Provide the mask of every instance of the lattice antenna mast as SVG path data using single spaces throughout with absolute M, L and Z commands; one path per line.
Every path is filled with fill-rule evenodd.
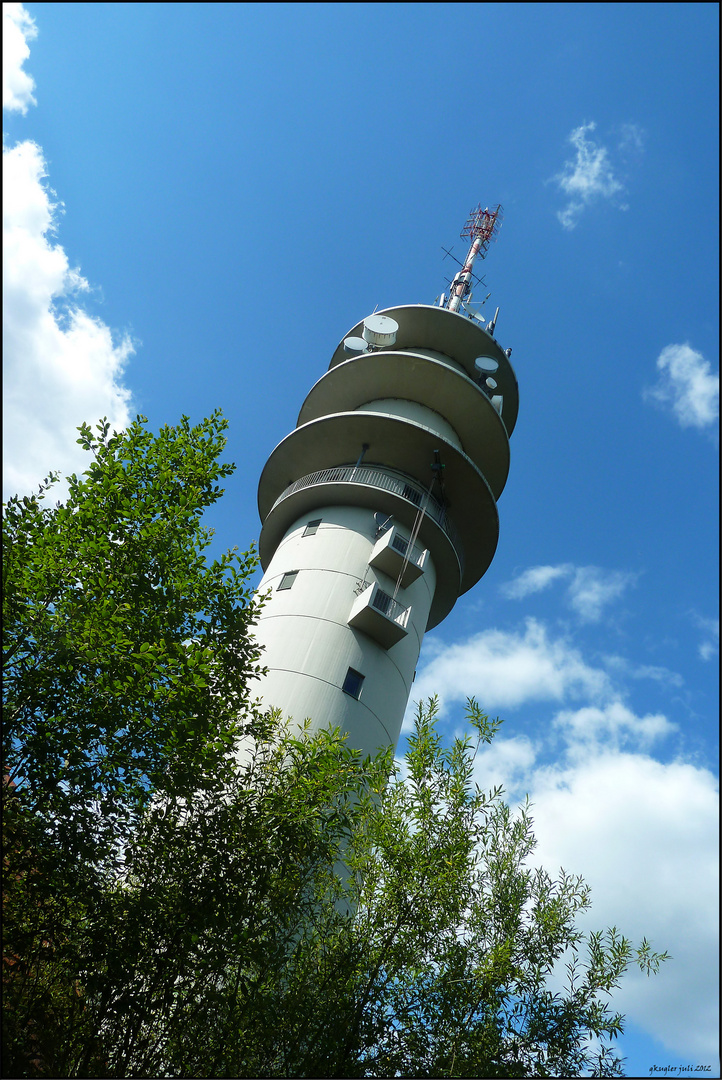
M 448 299 L 440 305 L 451 311 L 459 311 L 463 301 L 470 296 L 473 266 L 477 257 L 484 258 L 489 245 L 495 239 L 503 217 L 501 204 L 491 208 L 482 208 L 480 204 L 471 213 L 460 235 L 471 239 L 471 245 L 461 270 L 456 275 L 451 283 Z

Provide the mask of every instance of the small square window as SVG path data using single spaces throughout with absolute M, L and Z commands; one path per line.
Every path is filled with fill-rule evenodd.
M 299 571 L 296 570 L 284 573 L 278 586 L 276 591 L 288 590 L 291 589 L 295 581 Z
M 359 699 L 362 685 L 365 677 L 353 668 L 349 667 L 342 688 L 343 692 L 356 699 Z
M 307 524 L 302 535 L 303 537 L 313 535 L 316 533 L 323 519 L 315 519 L 317 520 L 309 521 Z

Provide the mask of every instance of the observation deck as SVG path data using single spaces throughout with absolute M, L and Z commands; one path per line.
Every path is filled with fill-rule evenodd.
M 288 528 L 302 515 L 326 505 L 362 506 L 391 515 L 409 530 L 417 523 L 419 542 L 431 551 L 438 579 L 426 629 L 435 626 L 449 613 L 459 595 L 472 587 L 488 569 L 497 546 L 499 527 L 496 503 L 504 488 L 509 470 L 509 437 L 518 416 L 518 384 L 507 355 L 492 335 L 465 316 L 438 307 L 413 305 L 379 311 L 399 325 L 394 345 L 368 348 L 350 357 L 343 342 L 363 334 L 364 322 L 357 324 L 334 351 L 328 370 L 313 386 L 301 407 L 296 428 L 272 451 L 259 481 L 258 504 L 263 525 L 259 554 L 265 571 Z M 433 461 L 442 465 L 441 482 L 433 486 Z

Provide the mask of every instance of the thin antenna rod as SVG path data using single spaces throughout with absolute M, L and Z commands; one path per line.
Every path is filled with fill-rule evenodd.
M 471 292 L 470 282 L 473 276 L 473 267 L 475 259 L 479 256 L 484 259 L 489 243 L 495 238 L 502 219 L 502 205 L 482 209 L 480 204 L 471 213 L 461 233 L 461 237 L 469 236 L 472 242 L 461 271 L 456 275 L 451 283 L 449 297 L 444 306 L 451 311 L 458 311 L 463 301 Z

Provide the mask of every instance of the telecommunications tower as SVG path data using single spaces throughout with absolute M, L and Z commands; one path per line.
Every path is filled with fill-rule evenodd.
M 260 556 L 265 573 L 258 591 L 270 593 L 256 630 L 268 671 L 259 688 L 262 700 L 300 723 L 310 716 L 314 728 L 339 726 L 349 734 L 349 745 L 368 753 L 397 743 L 424 633 L 444 620 L 459 597 L 480 579 L 492 561 L 498 538 L 497 503 L 509 470 L 509 441 L 518 413 L 518 386 L 508 355 L 494 337 L 498 310 L 488 323 L 471 303 L 475 259 L 482 259 L 501 222 L 501 207 L 476 208 L 460 234 L 470 240 L 469 252 L 446 292 L 433 304 L 388 308 L 364 318 L 336 348 L 327 371 L 311 389 L 302 406 L 296 428 L 272 451 L 260 478 L 258 500 L 261 519 Z

